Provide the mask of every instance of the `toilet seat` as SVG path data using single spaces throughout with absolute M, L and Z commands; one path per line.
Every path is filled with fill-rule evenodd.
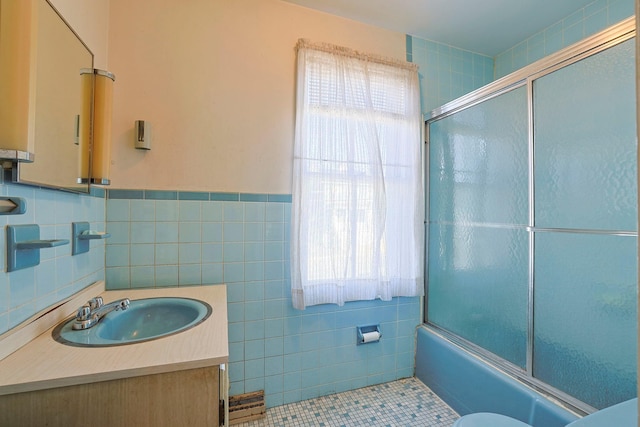
M 462 417 L 453 424 L 453 427 L 531 427 L 530 425 L 510 417 L 493 413 L 473 413 Z

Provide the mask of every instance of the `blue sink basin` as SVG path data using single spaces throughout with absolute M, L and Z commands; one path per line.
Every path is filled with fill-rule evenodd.
M 85 330 L 72 330 L 73 318 L 61 323 L 54 329 L 52 336 L 57 341 L 68 345 L 86 347 L 100 347 L 132 344 L 156 339 L 182 332 L 195 326 L 207 319 L 212 310 L 210 305 L 202 301 L 188 298 L 164 297 L 132 300 L 128 308 L 122 311 L 114 311 L 106 315 L 94 326 Z

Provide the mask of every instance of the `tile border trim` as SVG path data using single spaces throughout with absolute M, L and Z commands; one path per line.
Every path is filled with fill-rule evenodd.
M 220 192 L 173 191 L 169 190 L 120 189 L 105 189 L 107 199 L 149 200 L 172 200 L 211 201 L 228 201 L 251 202 L 265 202 L 288 203 L 292 203 L 292 198 L 291 194 L 272 194 L 250 193 Z

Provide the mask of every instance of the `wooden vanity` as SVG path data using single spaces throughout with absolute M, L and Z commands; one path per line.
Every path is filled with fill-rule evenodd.
M 227 373 L 219 368 L 228 364 L 228 345 L 226 299 L 226 285 L 197 287 L 102 292 L 105 302 L 126 298 L 134 299 L 165 296 L 195 298 L 209 303 L 213 309 L 210 317 L 199 325 L 180 333 L 151 341 L 121 346 L 90 348 L 68 346 L 57 342 L 50 336 L 54 324 L 30 342 L 0 361 L 0 426 L 71 426 L 80 425 L 103 426 L 220 426 L 220 400 L 227 400 Z

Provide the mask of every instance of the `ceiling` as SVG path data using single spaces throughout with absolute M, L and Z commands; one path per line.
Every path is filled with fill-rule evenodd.
M 425 39 L 447 44 L 463 49 L 493 57 L 587 5 L 595 0 L 283 0 L 285 1 L 380 27 Z

